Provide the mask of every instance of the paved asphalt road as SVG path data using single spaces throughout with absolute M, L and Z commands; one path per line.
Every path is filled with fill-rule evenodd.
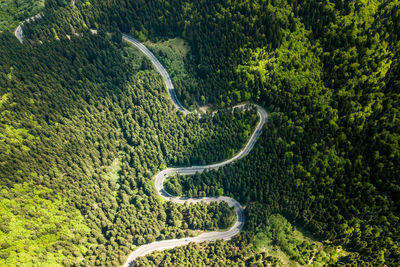
M 159 251 L 168 249 L 179 246 L 186 245 L 191 242 L 197 242 L 212 241 L 220 239 L 228 240 L 240 232 L 244 225 L 245 220 L 244 216 L 244 212 L 239 202 L 234 199 L 224 196 L 218 197 L 190 198 L 173 196 L 164 190 L 163 183 L 166 178 L 177 173 L 183 175 L 192 175 L 198 172 L 200 173 L 206 170 L 217 169 L 243 157 L 251 151 L 259 136 L 261 135 L 263 126 L 267 119 L 267 112 L 261 106 L 255 105 L 260 120 L 244 149 L 243 149 L 231 159 L 219 163 L 202 166 L 196 166 L 176 168 L 169 168 L 162 171 L 155 175 L 155 187 L 157 192 L 163 199 L 182 204 L 186 202 L 190 203 L 203 202 L 215 202 L 225 201 L 230 206 L 235 208 L 237 219 L 236 223 L 227 231 L 221 232 L 216 231 L 204 233 L 196 237 L 159 241 L 141 246 L 130 254 L 123 267 L 133 266 L 137 258 L 148 254 L 154 251 Z M 181 105 L 176 96 L 172 82 L 167 72 L 155 56 L 141 43 L 137 40 L 123 33 L 123 39 L 139 48 L 151 61 L 163 78 L 170 97 L 176 108 L 188 115 L 190 112 Z M 233 108 L 246 108 L 247 104 L 241 104 Z

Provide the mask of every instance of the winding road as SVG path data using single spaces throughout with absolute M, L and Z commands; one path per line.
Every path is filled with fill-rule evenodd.
M 216 170 L 245 156 L 251 151 L 262 132 L 262 129 L 268 117 L 267 113 L 261 106 L 252 104 L 257 108 L 257 112 L 260 119 L 255 129 L 245 147 L 233 157 L 225 161 L 209 165 L 174 168 L 164 169 L 155 175 L 155 188 L 157 192 L 163 199 L 177 203 L 182 204 L 186 202 L 190 203 L 203 202 L 208 203 L 225 201 L 229 206 L 234 207 L 237 218 L 236 222 L 229 230 L 221 232 L 215 231 L 211 232 L 207 232 L 195 237 L 158 241 L 141 246 L 130 254 L 123 267 L 133 266 L 137 258 L 148 254 L 154 251 L 161 251 L 175 247 L 189 244 L 191 242 L 195 242 L 199 243 L 204 241 L 227 240 L 238 234 L 243 227 L 245 220 L 243 207 L 234 199 L 226 196 L 216 197 L 193 198 L 179 197 L 171 195 L 164 189 L 163 184 L 166 178 L 172 175 L 178 174 L 185 175 L 192 175 L 203 172 L 207 170 Z M 132 44 L 141 50 L 151 61 L 163 78 L 169 95 L 175 107 L 186 115 L 191 113 L 183 107 L 177 98 L 173 85 L 167 71 L 153 54 L 141 43 L 137 40 L 123 33 L 123 40 Z M 14 32 L 17 39 L 22 43 L 23 41 L 23 35 L 22 26 L 24 22 L 21 23 Z M 26 22 L 42 17 L 39 13 L 38 15 L 26 20 Z M 240 104 L 233 108 L 246 108 L 247 104 Z
M 18 40 L 22 43 L 23 41 L 23 34 L 22 25 L 23 27 L 24 23 L 28 23 L 37 19 L 41 18 L 43 16 L 40 13 L 27 19 L 20 23 L 16 29 L 15 28 L 14 34 Z
M 137 258 L 148 254 L 154 251 L 159 251 L 168 249 L 179 246 L 186 245 L 191 242 L 197 242 L 212 241 L 221 239 L 228 240 L 239 233 L 243 227 L 245 222 L 244 211 L 239 202 L 232 198 L 224 196 L 218 197 L 192 198 L 180 197 L 174 196 L 168 193 L 164 188 L 163 184 L 166 178 L 172 175 L 178 174 L 183 175 L 193 175 L 198 172 L 200 173 L 206 170 L 217 170 L 221 167 L 226 165 L 245 156 L 251 151 L 262 132 L 263 126 L 268 118 L 267 113 L 261 106 L 255 104 L 260 119 L 253 133 L 244 148 L 232 158 L 222 162 L 209 165 L 174 168 L 165 169 L 155 175 L 155 187 L 158 194 L 165 200 L 172 201 L 176 203 L 182 204 L 186 202 L 190 203 L 203 202 L 219 202 L 223 201 L 227 202 L 229 206 L 234 207 L 237 218 L 236 222 L 228 231 L 218 232 L 217 231 L 204 233 L 196 237 L 157 241 L 141 246 L 130 254 L 123 267 L 133 266 Z M 123 39 L 140 49 L 151 61 L 163 78 L 170 97 L 173 103 L 178 110 L 182 111 L 185 115 L 191 113 L 180 104 L 175 93 L 174 88 L 168 73 L 153 53 L 146 48 L 141 42 L 123 33 Z M 246 106 L 244 103 L 233 108 L 241 108 Z

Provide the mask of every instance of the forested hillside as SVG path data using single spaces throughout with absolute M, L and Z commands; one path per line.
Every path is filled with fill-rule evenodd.
M 169 187 L 192 196 L 220 194 L 221 190 L 248 206 L 245 230 L 232 244 L 220 242 L 178 249 L 176 260 L 198 253 L 198 264 L 211 264 L 208 258 L 216 250 L 227 266 L 238 259 L 244 264 L 279 264 L 279 259 L 266 253 L 257 244 L 259 237 L 269 231 L 270 219 L 282 214 L 291 224 L 301 227 L 328 246 L 342 246 L 347 252 L 319 262 L 325 264 L 364 266 L 397 266 L 400 261 L 400 180 L 400 111 L 400 45 L 399 41 L 400 2 L 396 0 L 311 0 L 201 1 L 169 0 L 135 1 L 131 0 L 77 1 L 74 8 L 66 1 L 49 0 L 45 2 L 44 18 L 23 26 L 26 40 L 22 46 L 10 33 L 1 33 L 1 91 L 0 174 L 5 198 L 17 200 L 23 183 L 32 181 L 31 188 L 55 190 L 60 203 L 68 203 L 64 210 L 81 213 L 87 228 L 67 234 L 70 246 L 59 260 L 69 265 L 77 261 L 91 265 L 122 262 L 132 247 L 158 239 L 189 235 L 188 229 L 217 227 L 219 223 L 215 214 L 228 211 L 228 207 L 182 207 L 160 202 L 155 196 L 151 182 L 152 175 L 165 166 L 199 164 L 228 158 L 244 144 L 250 128 L 256 123 L 254 113 L 222 112 L 199 120 L 194 114 L 185 118 L 173 109 L 159 77 L 140 53 L 121 44 L 121 32 L 152 42 L 178 37 L 183 38 L 191 49 L 184 55 L 175 54 L 167 47 L 152 47 L 159 59 L 176 72 L 177 95 L 186 107 L 209 104 L 224 108 L 243 101 L 255 101 L 270 111 L 270 117 L 253 152 L 236 163 L 218 171 L 170 180 Z M 166 252 L 143 259 L 143 264 L 169 263 L 171 255 Z M 300 265 L 310 259 L 296 254 L 312 255 L 306 243 L 294 256 Z M 13 249 L 5 243 L 0 255 L 5 262 L 13 257 Z M 203 219 L 194 226 L 185 219 L 190 212 Z M 91 35 L 89 29 L 98 29 L 98 35 Z
M 157 199 L 151 181 L 153 174 L 166 166 L 198 164 L 225 159 L 241 148 L 247 138 L 248 130 L 254 127 L 256 120 L 253 111 L 223 111 L 213 116 L 204 116 L 201 120 L 195 115 L 184 116 L 173 109 L 161 79 L 141 53 L 129 46 L 113 42 L 114 36 L 88 34 L 68 40 L 43 44 L 22 45 L 10 34 L 2 34 L 1 39 L 1 114 L 0 129 L 1 163 L 0 167 L 2 192 L 1 265 L 11 265 L 33 261 L 45 264 L 84 265 L 122 264 L 127 254 L 137 245 L 160 239 L 194 235 L 190 230 L 209 230 L 228 227 L 234 220 L 234 213 L 226 204 L 210 205 L 201 204 L 180 206 Z M 43 215 L 49 218 L 45 225 L 38 221 Z M 25 233 L 22 246 L 18 233 Z

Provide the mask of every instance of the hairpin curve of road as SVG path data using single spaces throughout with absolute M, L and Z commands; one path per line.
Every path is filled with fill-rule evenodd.
M 251 151 L 262 132 L 262 129 L 268 117 L 267 112 L 260 105 L 251 104 L 257 108 L 257 113 L 260 119 L 245 147 L 233 157 L 225 161 L 209 165 L 174 168 L 168 168 L 163 170 L 156 174 L 154 183 L 157 193 L 165 200 L 180 204 L 189 203 L 205 202 L 205 203 L 225 201 L 230 207 L 234 207 L 237 219 L 235 223 L 229 230 L 221 232 L 215 231 L 211 232 L 207 232 L 195 237 L 158 241 L 143 245 L 139 247 L 129 255 L 123 267 L 134 266 L 137 258 L 148 254 L 155 251 L 160 251 L 188 244 L 192 242 L 200 243 L 206 241 L 225 240 L 229 240 L 240 232 L 244 225 L 245 220 L 243 208 L 238 201 L 232 198 L 224 196 L 216 197 L 192 198 L 173 196 L 166 191 L 163 186 L 164 180 L 168 177 L 175 174 L 186 175 L 192 175 L 203 172 L 207 170 L 216 170 L 245 156 Z M 135 46 L 148 57 L 161 75 L 163 79 L 169 95 L 175 107 L 186 115 L 191 113 L 182 106 L 177 97 L 172 83 L 168 73 L 152 52 L 147 49 L 142 43 L 127 34 L 123 34 L 123 40 Z M 22 43 L 23 41 L 23 35 L 22 26 L 24 22 L 21 23 L 14 32 L 17 39 Z M 249 104 L 239 104 L 232 108 L 244 108 Z M 27 22 L 42 17 L 39 14 L 27 20 Z

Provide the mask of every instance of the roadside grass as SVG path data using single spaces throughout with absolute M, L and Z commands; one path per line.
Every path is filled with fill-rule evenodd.
M 204 97 L 198 96 L 194 97 L 187 92 L 193 92 L 193 88 L 201 89 L 198 81 L 191 66 L 186 61 L 188 55 L 191 49 L 185 41 L 179 38 L 173 38 L 166 41 L 162 41 L 155 43 L 148 41 L 144 43 L 155 56 L 157 57 L 168 72 L 174 85 L 176 94 L 181 103 L 190 111 L 194 111 L 197 105 L 204 105 L 206 101 Z M 202 103 L 193 103 L 196 98 L 202 99 Z

